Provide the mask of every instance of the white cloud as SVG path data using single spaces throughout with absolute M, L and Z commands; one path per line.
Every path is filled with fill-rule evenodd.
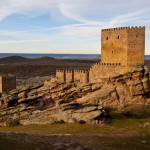
M 2 20 L 11 15 L 16 14 L 30 16 L 34 16 L 34 17 L 39 15 L 48 13 L 49 14 L 57 14 L 58 12 L 65 17 L 79 22 L 85 24 L 90 23 L 92 27 L 93 26 L 98 25 L 102 27 L 118 26 L 123 24 L 127 24 L 131 25 L 135 23 L 138 24 L 138 20 L 143 17 L 145 16 L 145 14 L 150 16 L 150 1 L 148 0 L 136 1 L 138 0 L 130 0 L 130 3 L 125 0 L 104 0 L 51 0 L 0 0 L 0 20 Z M 145 18 L 146 21 L 149 18 Z
M 109 20 L 117 16 L 122 16 L 123 14 L 124 18 L 127 13 L 127 15 L 133 12 L 137 12 L 138 15 L 139 11 L 150 7 L 150 1 L 146 0 L 140 1 L 134 0 L 130 0 L 130 2 L 128 2 L 125 0 L 104 0 L 81 0 L 60 0 L 59 7 L 61 12 L 67 17 L 71 19 L 72 19 L 83 22 L 92 21 L 100 21 Z M 127 18 L 126 16 L 125 20 Z
M 72 26 L 65 28 L 63 28 L 62 32 L 60 34 L 63 36 L 69 37 L 72 36 L 70 37 L 85 38 L 99 38 L 100 34 L 100 27 L 96 26 L 88 26 L 85 24 L 77 26 Z
M 53 30 L 57 30 L 62 28 L 64 26 L 57 26 L 59 27 L 55 27 L 43 28 L 39 28 L 28 30 L 20 30 L 16 31 L 4 30 L 0 30 L 0 35 L 14 35 L 22 33 L 29 33 L 33 32 L 31 33 L 35 32 L 48 31 Z
M 45 1 L 41 0 L 0 0 L 0 20 L 2 20 L 9 16 L 14 14 L 27 15 L 31 16 L 36 14 L 37 15 L 45 13 L 50 12 L 52 13 L 55 8 L 56 10 L 57 4 L 57 0 L 53 1 L 55 0 L 43 0 Z
M 104 0 L 73 0 L 60 0 L 59 7 L 60 10 L 62 14 L 70 19 L 78 21 L 83 25 L 81 26 L 72 27 L 65 29 L 63 29 L 63 34 L 67 36 L 82 37 L 84 38 L 97 37 L 100 29 L 102 28 L 106 28 L 120 26 L 147 26 L 147 27 L 149 31 L 149 25 L 148 27 L 149 22 L 146 23 L 146 22 L 150 16 L 150 1 L 146 0 L 140 1 L 134 0 L 130 0 L 130 3 L 125 0 Z M 87 24 L 89 24 L 88 26 L 87 28 Z
M 78 22 L 91 23 L 102 22 L 107 20 L 107 21 L 111 19 L 116 18 L 116 16 L 123 17 L 122 20 L 126 20 L 131 15 L 128 15 L 134 13 L 134 17 L 140 15 L 141 11 L 146 9 L 147 11 L 148 9 L 147 13 L 150 13 L 149 9 L 150 7 L 150 1 L 148 0 L 138 0 L 140 1 L 134 0 L 130 0 L 130 3 L 125 0 L 104 0 L 53 0 L 4 0 L 0 0 L 0 20 L 4 19 L 9 16 L 15 14 L 28 15 L 26 16 L 38 15 L 46 13 L 55 13 L 59 12 L 66 17 L 73 20 L 80 21 Z

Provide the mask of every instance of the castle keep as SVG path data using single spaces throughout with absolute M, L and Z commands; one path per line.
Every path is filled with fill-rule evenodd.
M 101 32 L 101 63 L 106 64 L 118 64 L 122 66 L 127 66 L 131 67 L 136 66 L 142 64 L 144 64 L 144 59 L 145 41 L 145 27 L 123 27 L 121 28 L 103 29 Z
M 56 76 L 58 80 L 67 81 L 71 81 L 78 80 L 85 83 L 99 81 L 97 80 L 102 80 L 108 78 L 113 75 L 117 73 L 122 73 L 126 71 L 127 71 L 135 66 L 140 65 L 144 65 L 145 42 L 145 27 L 122 27 L 118 28 L 102 29 L 101 32 L 101 60 L 100 62 L 93 65 L 90 69 L 91 70 L 56 70 Z

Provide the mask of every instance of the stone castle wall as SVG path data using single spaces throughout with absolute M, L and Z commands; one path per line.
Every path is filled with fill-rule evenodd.
M 115 63 L 113 64 L 105 63 L 97 63 L 93 65 L 90 69 L 89 75 L 90 77 L 90 82 L 95 82 L 100 81 L 104 79 L 109 78 L 109 77 L 114 75 L 114 73 L 116 74 L 120 72 L 122 71 L 120 70 L 124 70 L 124 67 L 122 66 L 118 63 L 119 64 Z
M 56 77 L 60 80 L 65 82 L 66 80 L 65 74 L 65 70 L 59 69 L 57 69 L 56 72 Z
M 87 82 L 88 84 L 89 80 L 89 71 L 85 70 L 63 70 L 57 69 L 56 72 L 56 76 L 58 79 L 58 80 L 66 82 L 65 81 L 67 82 L 72 81 L 76 81 L 74 80 L 79 81 L 85 83 Z
M 140 27 L 138 28 L 130 28 L 130 30 L 128 30 L 128 44 L 127 59 L 127 66 L 133 66 L 140 65 L 144 65 L 144 61 L 145 45 L 145 27 Z
M 74 81 L 73 72 L 73 70 L 66 70 L 66 81 Z
M 74 70 L 74 79 L 80 81 L 84 83 L 88 83 L 89 81 L 89 71 L 87 70 Z
M 10 92 L 8 91 L 12 90 L 16 88 L 16 76 L 11 74 L 4 74 L 0 76 L 0 93 L 6 92 Z
M 122 65 L 126 66 L 127 64 L 127 32 L 126 28 L 125 30 L 120 29 L 120 30 L 116 28 L 117 29 L 103 29 L 101 32 L 101 62 L 104 63 L 120 63 Z
M 61 70 L 57 69 L 56 72 L 56 76 L 58 79 L 59 80 L 65 82 L 75 81 L 79 81 L 85 83 L 101 81 L 107 79 L 112 76 L 118 74 L 123 73 L 127 71 L 132 68 L 129 68 L 122 66 L 118 63 L 112 63 L 114 64 L 106 63 L 96 63 L 89 69 L 91 70 Z

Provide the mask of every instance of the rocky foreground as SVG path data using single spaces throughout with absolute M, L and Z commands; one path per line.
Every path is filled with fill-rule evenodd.
M 143 66 L 137 66 L 130 71 L 124 74 L 118 74 L 104 81 L 93 83 L 83 84 L 78 81 L 65 83 L 63 82 L 59 82 L 56 78 L 46 81 L 42 84 L 37 86 L 31 86 L 19 89 L 15 89 L 8 94 L 3 94 L 0 100 L 0 125 L 2 126 L 20 124 L 26 125 L 29 124 L 51 124 L 59 122 L 76 123 L 100 123 L 105 120 L 108 116 L 106 109 L 106 106 L 122 108 L 128 104 L 144 104 L 148 105 L 150 101 L 149 96 L 149 90 L 150 92 L 149 83 L 149 71 L 147 67 Z

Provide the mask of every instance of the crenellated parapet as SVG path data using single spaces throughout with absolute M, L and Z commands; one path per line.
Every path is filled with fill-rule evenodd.
M 96 66 L 121 66 L 121 63 L 107 63 L 103 62 L 105 63 L 99 62 L 96 63 L 91 67 Z
M 61 81 L 66 81 L 65 74 L 65 70 L 61 69 L 56 69 L 56 76 L 57 78 L 63 80 Z
M 137 29 L 145 29 L 145 26 L 131 26 L 127 27 L 122 27 L 114 28 L 104 29 L 100 30 L 103 32 L 112 31 L 116 31 L 119 30 L 117 31 L 124 30 Z
M 77 71 L 77 69 L 73 70 L 57 69 L 56 72 L 56 77 L 60 80 L 65 82 L 68 81 L 66 82 L 73 81 L 77 80 L 81 82 L 88 83 L 89 81 L 89 71 L 87 70 L 82 70 L 78 69 Z
M 89 70 L 74 70 L 74 79 L 82 82 L 87 83 L 89 82 Z

